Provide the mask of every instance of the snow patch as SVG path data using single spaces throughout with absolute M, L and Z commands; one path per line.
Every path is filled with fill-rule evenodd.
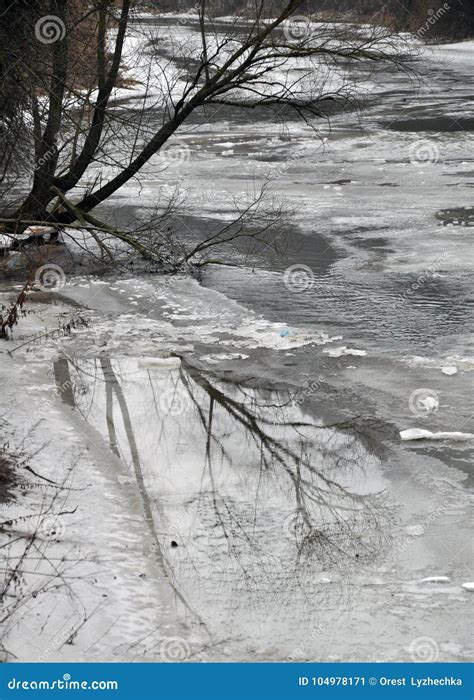
M 338 348 L 328 349 L 322 351 L 330 356 L 337 358 L 345 355 L 362 356 L 366 356 L 367 352 L 363 350 L 348 348 L 344 346 Z
M 240 353 L 213 353 L 207 355 L 201 356 L 199 359 L 204 362 L 211 364 L 216 364 L 222 361 L 234 360 L 241 359 L 248 359 L 249 355 L 244 354 Z
M 442 373 L 449 376 L 455 375 L 458 372 L 457 367 L 453 366 L 446 366 L 441 368 Z
M 449 577 L 445 576 L 432 576 L 430 577 L 426 577 L 421 580 L 421 583 L 436 583 L 434 584 L 443 583 L 450 583 L 450 581 Z
M 474 439 L 474 434 L 470 433 L 454 432 L 436 432 L 434 433 L 428 430 L 422 429 L 414 428 L 400 431 L 400 436 L 403 441 L 407 441 L 424 439 L 437 440 L 441 440 L 448 439 L 458 441 L 469 440 Z

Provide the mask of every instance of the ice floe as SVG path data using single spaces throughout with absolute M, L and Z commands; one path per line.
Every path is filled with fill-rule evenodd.
M 211 354 L 205 355 L 198 358 L 202 361 L 211 364 L 216 364 L 222 361 L 225 361 L 241 359 L 246 359 L 250 356 L 242 353 L 215 353 Z
M 429 577 L 426 577 L 421 580 L 420 583 L 437 584 L 446 583 L 450 583 L 450 581 L 449 577 L 445 576 L 433 576 Z
M 442 431 L 434 433 L 425 429 L 413 428 L 400 431 L 400 436 L 403 441 L 407 441 L 424 439 L 437 440 L 442 440 L 446 439 L 458 441 L 469 440 L 474 439 L 474 434 L 470 433 L 456 432 L 448 432 Z
M 328 349 L 322 351 L 332 357 L 340 357 L 346 355 L 361 356 L 365 356 L 367 355 L 366 351 L 352 348 L 348 348 L 345 346 L 340 347 Z
M 453 366 L 446 366 L 441 368 L 442 373 L 449 376 L 455 375 L 458 372 L 457 367 Z

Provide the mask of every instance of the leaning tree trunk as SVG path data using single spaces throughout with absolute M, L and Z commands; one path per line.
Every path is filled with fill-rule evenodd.
M 18 218 L 42 219 L 47 217 L 47 206 L 55 198 L 51 189 L 58 162 L 58 155 L 57 140 L 61 127 L 63 116 L 63 103 L 66 89 L 68 66 L 68 36 L 66 31 L 64 37 L 52 44 L 51 69 L 51 77 L 48 90 L 49 104 L 47 121 L 43 133 L 39 133 L 35 128 L 35 162 L 32 189 L 20 207 L 17 213 Z M 67 0 L 51 0 L 50 7 L 51 13 L 58 17 L 65 26 L 67 18 Z M 33 105 L 33 113 L 35 113 L 36 97 L 33 89 L 32 99 Z

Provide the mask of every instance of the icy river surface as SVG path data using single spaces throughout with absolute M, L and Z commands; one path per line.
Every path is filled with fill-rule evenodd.
M 62 303 L 78 302 L 89 310 L 88 346 L 80 332 L 65 340 L 47 381 L 57 388 L 57 409 L 88 444 L 109 508 L 131 509 L 121 522 L 120 510 L 109 525 L 112 564 L 101 574 L 99 554 L 97 584 L 112 597 L 108 611 L 91 618 L 94 639 L 81 627 L 72 652 L 62 645 L 57 657 L 79 660 L 304 661 L 463 661 L 471 657 L 470 594 L 461 584 L 473 580 L 471 502 L 474 398 L 472 191 L 474 170 L 472 123 L 474 45 L 439 48 L 423 58 L 430 75 L 422 86 L 387 70 L 364 88 L 367 101 L 362 115 L 354 111 L 334 115 L 317 138 L 307 125 L 254 111 L 218 109 L 209 123 L 198 115 L 178 136 L 184 156 L 164 166 L 159 157 L 150 162 L 139 184 L 123 188 L 106 211 L 123 221 L 153 206 L 158 188 L 186 187 L 186 203 L 174 224 L 188 240 L 233 215 L 232 199 L 248 196 L 270 175 L 272 194 L 287 201 L 292 220 L 279 231 L 279 246 L 251 250 L 238 246 L 226 250 L 226 265 L 207 265 L 199 281 L 182 277 L 165 281 L 153 275 L 120 277 L 111 282 L 70 277 L 61 292 Z M 75 494 L 78 521 L 89 547 L 94 543 L 94 529 L 87 521 L 87 497 Z M 101 456 L 106 451 L 124 471 L 117 479 Z M 147 586 L 142 599 L 134 593 L 137 585 Z M 162 354 L 181 358 L 163 365 Z M 128 571 L 125 548 L 134 550 Z M 178 32 L 195 32 L 192 21 Z M 95 487 L 93 505 L 101 511 Z

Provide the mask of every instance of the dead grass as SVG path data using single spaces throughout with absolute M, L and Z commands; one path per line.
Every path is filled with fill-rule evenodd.
M 9 457 L 2 451 L 0 451 L 0 503 L 3 503 L 9 500 L 12 496 L 12 491 L 14 483 L 13 470 L 13 463 L 10 457 Z

